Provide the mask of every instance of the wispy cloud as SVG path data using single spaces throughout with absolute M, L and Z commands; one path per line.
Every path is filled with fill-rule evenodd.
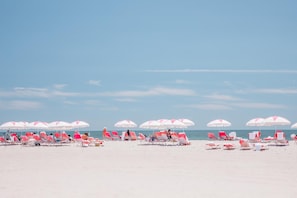
M 288 74 L 297 73 L 297 70 L 280 70 L 262 69 L 254 69 L 248 70 L 230 69 L 169 69 L 171 70 L 163 69 L 165 70 L 160 69 L 157 69 L 153 70 L 145 70 L 145 72 L 160 73 L 286 73 Z
M 188 105 L 185 107 L 198 109 L 203 110 L 230 110 L 233 108 L 229 106 L 224 104 L 216 104 L 206 103 L 204 104 L 198 104 Z
M 137 100 L 130 98 L 118 98 L 116 99 L 115 100 L 115 101 L 124 102 L 136 102 Z
M 244 108 L 261 109 L 283 109 L 287 108 L 287 106 L 280 104 L 263 103 L 251 103 L 253 102 L 249 103 L 248 102 L 246 103 L 233 103 L 232 106 L 234 106 Z
M 190 82 L 186 80 L 181 80 L 179 79 L 174 82 L 177 84 L 190 84 Z
M 148 96 L 167 95 L 186 96 L 193 96 L 197 94 L 192 90 L 188 89 L 187 89 L 165 88 L 167 87 L 158 87 L 143 91 L 135 91 L 137 90 L 126 91 L 110 92 L 106 92 L 99 94 L 102 96 L 106 96 L 125 97 L 143 97 Z
M 54 87 L 56 89 L 62 89 L 68 85 L 66 84 L 55 84 Z
M 17 100 L 14 100 L 10 101 L 0 101 L 0 109 L 5 110 L 33 110 L 42 108 L 42 104 L 40 102 L 30 101 Z
M 232 101 L 237 101 L 242 99 L 240 99 L 232 96 L 220 94 L 213 94 L 211 95 L 207 95 L 203 97 L 215 100 Z
M 253 90 L 250 90 L 247 92 L 252 93 L 256 93 L 271 94 L 297 94 L 297 89 L 257 89 Z
M 101 81 L 99 80 L 89 80 L 88 83 L 89 85 L 100 86 L 101 86 Z

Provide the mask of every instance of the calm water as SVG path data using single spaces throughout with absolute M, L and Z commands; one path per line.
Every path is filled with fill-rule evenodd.
M 209 133 L 207 132 L 213 132 L 217 137 L 218 135 L 218 130 L 184 130 L 184 131 L 187 135 L 190 141 L 191 140 L 207 140 L 208 138 L 207 134 Z M 254 131 L 252 130 L 225 130 L 227 134 L 233 131 L 235 131 L 237 135 L 237 137 L 248 138 L 248 133 Z M 261 130 L 262 137 L 273 136 L 275 131 L 273 130 Z M 102 131 L 87 131 L 92 136 L 96 138 L 102 138 Z M 292 130 L 288 129 L 290 130 L 283 130 L 285 133 L 287 138 L 289 138 L 292 133 L 293 133 L 297 134 L 297 130 Z M 137 134 L 140 132 L 149 136 L 149 135 L 153 133 L 153 131 L 147 130 L 134 130 L 136 133 Z M 67 133 L 73 135 L 73 131 L 71 131 Z M 80 133 L 84 133 L 85 131 L 80 131 Z M 117 131 L 120 133 L 121 135 L 121 131 Z M 183 131 L 179 131 L 177 132 L 181 132 Z
M 211 132 L 214 133 L 218 138 L 218 130 L 183 130 L 175 132 L 185 132 L 190 140 L 207 140 L 208 138 L 207 134 L 209 133 L 207 132 Z M 225 130 L 227 134 L 233 131 L 235 131 L 237 135 L 237 137 L 248 138 L 248 133 L 254 131 L 252 130 Z M 81 134 L 85 132 L 87 132 L 93 137 L 102 139 L 102 131 L 85 131 L 81 130 L 80 132 Z M 261 137 L 273 136 L 275 131 L 273 130 L 261 130 Z M 285 133 L 287 138 L 289 139 L 291 134 L 297 134 L 297 130 L 286 129 L 288 130 L 283 130 Z M 137 134 L 140 132 L 144 134 L 149 136 L 150 135 L 154 132 L 150 130 L 134 130 L 136 133 Z M 72 136 L 73 136 L 74 131 L 68 131 L 66 132 Z M 119 134 L 121 134 L 122 130 L 118 130 Z M 6 132 L 2 132 L 1 136 L 3 134 Z M 25 133 L 17 132 L 23 134 Z M 48 134 L 51 132 L 47 132 Z

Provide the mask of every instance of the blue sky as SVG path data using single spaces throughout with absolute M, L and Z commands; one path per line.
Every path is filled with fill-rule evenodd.
M 237 129 L 245 128 L 245 123 L 255 117 L 265 117 L 276 115 L 286 117 L 293 123 L 297 122 L 297 66 L 297 5 L 296 1 L 253 0 L 249 1 L 176 1 L 172 0 L 144 1 L 62 1 L 2 0 L 0 4 L 0 62 L 1 66 L 0 91 L 0 123 L 13 120 L 18 121 L 34 121 L 39 120 L 49 122 L 59 120 L 71 122 L 75 120 L 83 120 L 90 123 L 91 129 L 100 130 L 104 127 L 112 129 L 117 120 L 130 119 L 139 125 L 147 120 L 169 118 L 189 118 L 197 124 L 192 129 L 205 129 L 208 122 L 218 118 L 228 119 L 232 124 L 232 128 Z

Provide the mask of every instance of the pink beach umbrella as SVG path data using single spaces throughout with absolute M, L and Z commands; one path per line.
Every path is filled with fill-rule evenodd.
M 217 120 L 210 121 L 207 125 L 207 127 L 227 127 L 231 126 L 231 123 L 229 121 L 222 119 L 215 119 Z

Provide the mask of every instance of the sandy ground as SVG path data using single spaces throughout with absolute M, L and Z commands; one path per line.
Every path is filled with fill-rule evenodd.
M 191 141 L 191 146 L 172 146 L 146 145 L 138 141 L 128 142 L 117 141 L 111 142 L 105 142 L 105 147 L 90 147 L 84 148 L 76 145 L 53 147 L 46 146 L 32 147 L 16 145 L 12 146 L 0 146 L 1 167 L 0 172 L 0 195 L 5 198 L 16 197 L 103 197 L 107 198 L 112 197 L 173 197 L 210 197 L 247 198 L 254 197 L 280 197 L 293 198 L 297 197 L 297 144 L 291 141 L 289 146 L 276 147 L 271 145 L 267 151 L 239 150 L 238 148 L 230 151 L 221 149 L 217 150 L 205 150 L 206 141 L 198 141 Z

